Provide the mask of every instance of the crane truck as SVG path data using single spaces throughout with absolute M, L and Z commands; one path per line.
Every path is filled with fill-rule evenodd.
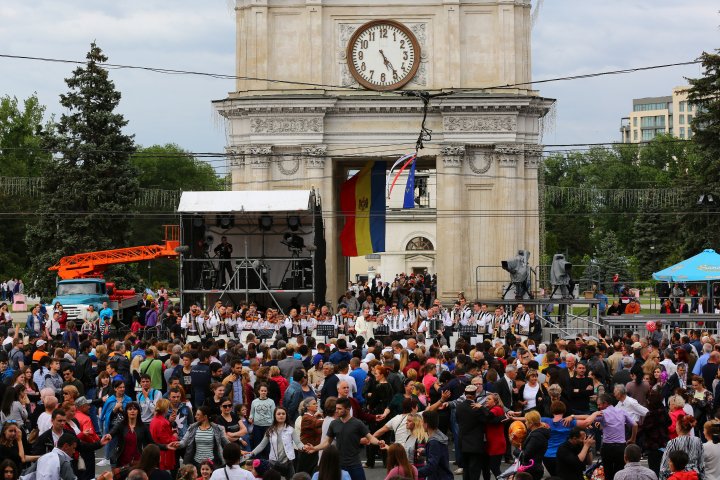
M 56 295 L 51 304 L 61 303 L 70 320 L 76 321 L 82 318 L 89 305 L 93 305 L 96 311 L 100 311 L 104 301 L 113 310 L 116 320 L 122 323 L 124 318 L 131 318 L 134 313 L 141 298 L 141 293 L 136 293 L 134 289 L 118 289 L 114 283 L 104 280 L 103 275 L 109 266 L 163 258 L 175 258 L 179 255 L 176 250 L 179 246 L 179 225 L 165 225 L 165 238 L 163 244 L 122 248 L 77 254 L 63 257 L 54 265 L 49 267 L 49 271 L 56 271 L 60 279 L 57 283 Z

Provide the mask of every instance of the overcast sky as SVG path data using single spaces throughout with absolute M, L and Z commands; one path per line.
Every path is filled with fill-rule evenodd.
M 230 74 L 234 74 L 234 14 L 230 0 L 143 0 L 105 1 L 0 0 L 0 54 L 82 59 L 94 39 L 114 63 Z M 715 0 L 544 0 L 532 37 L 534 80 L 571 75 L 692 60 L 702 52 L 720 47 L 720 4 Z M 233 81 L 191 76 L 169 76 L 139 71 L 115 70 L 111 75 L 123 97 L 120 108 L 130 122 L 128 129 L 141 145 L 176 143 L 189 150 L 199 152 L 222 152 L 226 139 L 209 102 L 222 98 L 235 86 Z M 543 142 L 549 144 L 616 141 L 619 137 L 620 118 L 630 113 L 632 97 L 669 95 L 672 87 L 685 84 L 684 76 L 698 76 L 701 70 L 697 65 L 610 77 L 538 85 L 541 95 L 557 99 L 556 117 Z M 0 95 L 14 95 L 21 99 L 36 91 L 50 113 L 59 114 L 58 95 L 66 89 L 63 79 L 71 75 L 72 65 L 0 58 Z

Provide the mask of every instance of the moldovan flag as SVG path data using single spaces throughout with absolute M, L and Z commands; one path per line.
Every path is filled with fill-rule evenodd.
M 385 251 L 385 238 L 386 204 L 385 191 L 386 165 L 384 161 L 372 161 L 351 178 L 342 184 L 340 191 L 340 207 L 345 219 L 345 224 L 340 234 L 340 242 L 344 256 L 361 256 L 373 253 Z

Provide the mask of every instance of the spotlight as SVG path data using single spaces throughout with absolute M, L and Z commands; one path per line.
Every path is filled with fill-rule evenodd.
M 297 235 L 289 233 L 284 233 L 282 244 L 287 246 L 290 250 L 302 250 L 305 246 L 304 239 Z
M 193 227 L 199 228 L 204 227 L 205 222 L 203 217 L 199 215 L 195 215 L 193 218 L 192 223 Z
M 296 231 L 300 228 L 301 224 L 300 217 L 295 215 L 296 216 L 289 216 L 287 219 L 287 223 L 288 227 L 292 232 Z
M 216 221 L 218 226 L 221 228 L 226 230 L 232 228 L 234 225 L 234 216 L 232 215 L 217 215 Z
M 261 230 L 266 232 L 271 230 L 271 229 L 273 225 L 273 217 L 269 215 L 263 215 L 261 216 L 260 216 L 258 221 L 258 225 Z

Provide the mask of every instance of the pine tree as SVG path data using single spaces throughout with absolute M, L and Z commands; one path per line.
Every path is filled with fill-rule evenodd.
M 713 53 L 704 52 L 701 56 L 704 72 L 702 78 L 688 79 L 690 86 L 688 93 L 688 100 L 695 110 L 695 115 L 691 123 L 694 144 L 697 148 L 699 158 L 689 169 L 691 186 L 687 200 L 689 207 L 696 213 L 687 217 L 685 228 L 685 255 L 693 255 L 698 253 L 704 248 L 711 247 L 717 250 L 720 246 L 720 49 Z M 715 202 L 708 202 L 708 194 L 712 194 Z M 702 197 L 706 201 L 699 201 Z
M 598 240 L 595 252 L 595 259 L 600 271 L 600 278 L 605 288 L 606 292 L 612 291 L 612 279 L 615 273 L 619 273 L 621 283 L 630 280 L 629 269 L 629 263 L 625 253 L 621 251 L 619 242 L 617 236 L 614 231 L 609 231 Z
M 115 112 L 121 97 L 107 71 L 100 66 L 107 58 L 96 44 L 92 42 L 86 64 L 77 68 L 66 81 L 69 91 L 60 95 L 60 104 L 66 109 L 55 129 L 48 137 L 48 147 L 53 151 L 55 159 L 45 171 L 39 209 L 40 219 L 28 232 L 26 239 L 31 264 L 29 288 L 34 292 L 50 295 L 54 287 L 55 274 L 46 270 L 64 255 L 127 246 L 131 226 L 128 214 L 132 212 L 138 195 L 137 171 L 130 162 L 130 156 L 135 150 L 133 136 L 124 134 L 122 130 L 128 123 L 121 114 Z

